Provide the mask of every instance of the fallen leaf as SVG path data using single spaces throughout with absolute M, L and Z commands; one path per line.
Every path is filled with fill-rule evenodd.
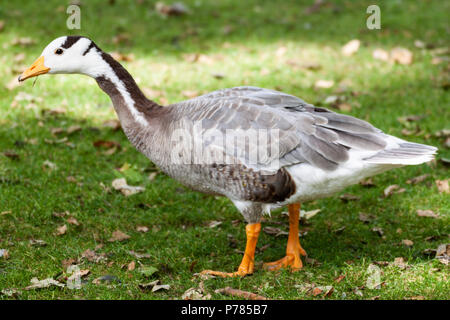
M 127 267 L 128 272 L 129 271 L 131 271 L 135 270 L 136 265 L 135 261 L 133 261 L 129 263 Z
M 339 276 L 333 280 L 338 283 L 339 283 L 347 276 L 343 275 L 341 275 Z
M 305 9 L 304 12 L 307 16 L 308 15 L 318 12 L 326 3 L 326 1 L 324 0 L 315 0 L 313 5 L 310 6 Z
M 145 188 L 138 186 L 129 186 L 127 183 L 125 178 L 119 178 L 112 181 L 112 186 L 115 190 L 119 190 L 123 195 L 128 196 L 141 192 L 145 190 Z
M 206 226 L 210 228 L 213 228 L 218 226 L 222 224 L 222 222 L 220 221 L 211 221 L 209 222 L 208 222 Z
M 9 158 L 14 160 L 18 160 L 20 158 L 19 154 L 18 154 L 14 151 L 11 150 L 7 150 L 3 152 L 3 155 Z
M 64 235 L 67 231 L 67 224 L 66 226 L 65 224 L 57 228 L 56 235 L 59 236 Z
M 421 217 L 427 217 L 436 218 L 436 220 L 440 216 L 433 211 L 431 210 L 422 210 L 418 209 L 417 211 L 417 215 Z
M 381 237 L 384 235 L 384 232 L 382 228 L 380 227 L 373 227 L 371 230 L 377 234 Z
M 149 277 L 158 272 L 158 269 L 152 266 L 142 266 L 139 268 L 139 272 L 144 275 L 144 276 Z
M 440 244 L 436 250 L 436 259 L 438 259 L 438 261 L 445 265 L 448 265 L 450 261 L 450 244 Z
M 339 197 L 342 201 L 347 202 L 352 201 L 356 201 L 360 200 L 360 197 L 355 195 L 346 193 L 347 194 L 343 194 L 340 196 Z
M 394 62 L 404 65 L 408 65 L 412 64 L 413 60 L 413 56 L 412 52 L 405 48 L 401 48 L 399 47 L 391 50 L 390 55 L 390 59 Z
M 220 294 L 233 296 L 250 300 L 267 300 L 267 298 L 263 296 L 253 293 L 250 292 L 237 289 L 234 289 L 230 287 L 229 287 L 224 288 L 215 290 L 215 292 Z
M 31 246 L 37 246 L 42 247 L 47 245 L 47 244 L 44 240 L 36 239 L 31 239 L 29 242 Z
M 413 246 L 414 242 L 408 239 L 404 239 L 403 241 L 402 239 L 402 244 L 408 247 Z
M 129 251 L 129 254 L 134 256 L 138 259 L 149 258 L 151 258 L 151 255 L 149 254 L 144 254 L 138 253 L 134 251 Z
M 373 221 L 375 217 L 372 215 L 364 213 L 359 213 L 359 220 L 365 223 L 369 223 Z
M 391 185 L 386 188 L 385 188 L 383 193 L 385 198 L 389 197 L 390 196 L 395 193 L 402 193 L 406 191 L 406 189 L 402 188 L 401 188 L 397 185 Z
M 119 230 L 117 230 L 113 232 L 111 238 L 107 240 L 110 242 L 121 241 L 122 241 L 126 240 L 130 238 L 130 236 Z
M 81 224 L 73 217 L 69 217 L 67 220 L 67 222 L 74 225 L 78 226 Z
M 449 194 L 450 192 L 449 183 L 450 179 L 445 179 L 447 180 L 436 180 L 435 182 L 438 189 L 439 193 L 444 193 Z
M 22 38 L 14 38 L 11 43 L 13 45 L 28 46 L 33 45 L 37 42 L 36 41 L 29 37 L 24 37 Z
M 372 56 L 375 59 L 385 61 L 389 61 L 389 53 L 385 50 L 378 48 L 373 51 Z
M 121 282 L 119 278 L 113 275 L 105 275 L 100 277 L 99 277 L 93 280 L 92 283 L 98 285 L 102 284 L 103 283 L 110 283 L 115 282 L 119 283 Z
M 187 98 L 194 98 L 198 96 L 199 96 L 199 92 L 197 91 L 193 91 L 185 90 L 181 92 L 183 96 L 185 96 Z
M 136 229 L 136 231 L 145 233 L 149 231 L 149 228 L 146 226 L 137 226 Z
M 354 39 L 350 41 L 342 47 L 341 51 L 344 56 L 350 56 L 357 52 L 359 49 L 361 43 L 360 40 L 356 39 Z
M 282 231 L 281 229 L 274 227 L 273 227 L 268 226 L 263 228 L 263 232 L 270 235 L 275 235 L 276 237 L 282 235 L 288 235 L 288 232 Z
M 210 294 L 204 295 L 203 294 L 200 289 L 192 288 L 190 288 L 184 292 L 181 298 L 181 299 L 186 300 L 207 300 L 211 299 L 211 295 Z
M 330 88 L 334 86 L 334 81 L 332 80 L 319 80 L 315 82 L 314 87 L 317 89 L 326 89 Z
M 158 284 L 154 286 L 153 285 L 152 292 L 154 292 L 164 289 L 164 290 L 168 290 L 170 289 L 170 285 L 158 285 Z
M 160 15 L 165 17 L 172 16 L 179 16 L 187 14 L 191 13 L 190 12 L 189 8 L 184 4 L 181 2 L 177 2 L 170 5 L 168 5 L 163 2 L 157 2 L 155 5 L 155 9 Z
M 31 281 L 32 285 L 28 286 L 23 289 L 27 290 L 38 289 L 52 287 L 50 286 L 64 287 L 65 285 L 51 278 L 43 279 L 44 280 L 39 280 L 36 278 L 32 278 Z
M 417 184 L 424 181 L 425 180 L 431 175 L 429 174 L 426 174 L 422 175 L 415 177 L 411 179 L 409 179 L 405 182 L 408 184 Z
M 365 187 L 369 187 L 368 188 L 376 186 L 375 183 L 374 183 L 372 178 L 368 178 L 368 179 L 363 180 L 360 182 L 360 186 L 361 185 Z
M 48 161 L 50 160 L 45 160 L 47 161 L 44 161 L 42 166 L 43 166 L 44 169 L 50 169 L 50 171 L 56 170 L 57 169 L 57 165 L 52 162 Z
M 305 211 L 301 210 L 300 213 L 300 218 L 306 219 L 306 220 L 310 219 L 315 216 L 315 215 L 321 211 L 321 209 L 314 209 L 316 210 Z
M 93 250 L 89 249 L 88 249 L 82 253 L 82 257 L 86 259 L 90 262 L 98 263 L 106 260 L 106 254 L 102 253 L 103 254 L 97 254 L 97 252 Z
M 16 298 L 20 296 L 22 294 L 21 291 L 14 288 L 5 288 L 7 289 L 2 289 L 0 292 L 1 295 L 6 295 L 4 296 Z
M 9 259 L 10 255 L 8 250 L 6 249 L 0 249 L 0 258 L 2 258 L 6 260 Z

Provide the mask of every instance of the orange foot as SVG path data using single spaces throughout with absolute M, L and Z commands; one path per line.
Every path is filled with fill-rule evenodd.
M 266 263 L 264 265 L 264 269 L 272 271 L 278 270 L 281 268 L 289 268 L 293 271 L 300 270 L 303 266 L 300 255 L 307 256 L 306 251 L 301 247 L 300 242 L 298 236 L 298 224 L 299 218 L 300 204 L 291 204 L 288 206 L 289 210 L 289 221 L 290 227 L 289 236 L 286 249 L 286 256 L 283 258 L 274 262 Z
M 270 271 L 275 271 L 280 269 L 283 268 L 290 268 L 292 272 L 293 271 L 297 271 L 300 270 L 303 266 L 302 261 L 300 257 L 300 255 L 306 256 L 306 253 L 303 248 L 299 247 L 301 249 L 296 252 L 291 253 L 287 253 L 286 256 L 276 261 L 267 263 L 264 263 L 263 268 Z
M 253 263 L 245 265 L 242 265 L 242 262 L 240 266 L 238 269 L 238 271 L 230 273 L 218 271 L 210 270 L 204 270 L 199 274 L 208 275 L 219 276 L 224 278 L 229 277 L 243 277 L 245 276 L 253 273 L 254 267 Z
M 219 271 L 207 270 L 202 271 L 200 274 L 217 276 L 224 277 L 235 277 L 240 276 L 242 277 L 253 273 L 254 269 L 254 258 L 256 246 L 261 227 L 260 223 L 253 224 L 247 224 L 246 229 L 247 242 L 246 247 L 242 261 L 237 271 L 232 273 L 223 272 Z

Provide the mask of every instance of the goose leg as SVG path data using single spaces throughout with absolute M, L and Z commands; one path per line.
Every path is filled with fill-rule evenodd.
M 299 230 L 298 226 L 299 222 L 300 203 L 288 205 L 289 215 L 289 223 L 290 227 L 288 240 L 286 250 L 286 256 L 283 258 L 274 262 L 266 263 L 264 265 L 264 269 L 273 271 L 282 268 L 290 267 L 291 271 L 296 271 L 302 268 L 303 266 L 300 255 L 306 256 L 306 251 L 301 247 L 298 234 Z
M 244 275 L 252 274 L 254 270 L 254 258 L 256 246 L 261 228 L 261 223 L 256 223 L 254 224 L 248 224 L 246 227 L 246 231 L 247 241 L 245 250 L 243 258 L 241 263 L 237 271 L 232 273 L 228 273 L 219 271 L 207 270 L 202 271 L 201 274 L 213 275 L 218 276 L 225 277 L 246 276 Z

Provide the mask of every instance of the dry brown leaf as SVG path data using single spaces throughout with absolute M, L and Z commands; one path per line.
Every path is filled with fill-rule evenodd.
M 426 174 L 422 175 L 415 177 L 411 179 L 409 179 L 405 182 L 408 184 L 417 184 L 424 181 L 425 180 L 431 175 L 429 174 Z
M 418 209 L 417 211 L 417 215 L 421 217 L 428 217 L 435 218 L 439 218 L 439 215 L 434 212 L 435 211 L 429 210 L 422 210 Z
M 122 241 L 126 240 L 130 238 L 130 236 L 119 230 L 117 230 L 113 232 L 111 238 L 107 240 L 110 242 L 121 241 Z
M 234 289 L 230 287 L 229 287 L 224 288 L 215 290 L 215 292 L 220 294 L 233 296 L 250 300 L 267 300 L 267 298 L 263 296 L 253 293 L 250 292 L 237 289 Z
M 131 271 L 135 270 L 136 265 L 135 261 L 130 262 L 127 266 L 127 270 L 129 271 Z
M 278 236 L 283 235 L 288 235 L 288 232 L 283 231 L 279 228 L 267 226 L 263 228 L 263 232 L 267 233 L 266 234 Z
M 359 49 L 361 43 L 360 40 L 356 39 L 354 39 L 350 41 L 342 47 L 341 51 L 344 56 L 350 56 L 357 52 Z
M 339 276 L 333 280 L 338 283 L 339 283 L 347 276 L 343 275 L 341 275 Z
M 181 92 L 184 97 L 189 98 L 194 98 L 198 96 L 199 96 L 199 92 L 194 90 L 190 91 L 191 90 L 185 90 Z
M 123 195 L 128 196 L 141 192 L 142 192 L 146 189 L 145 188 L 138 186 L 129 186 L 127 183 L 125 178 L 119 178 L 112 181 L 112 186 L 115 190 L 119 190 Z
M 146 226 L 139 226 L 139 225 L 136 227 L 136 231 L 140 232 L 145 233 L 149 231 L 149 228 Z
M 377 234 L 381 237 L 384 235 L 384 232 L 382 228 L 380 227 L 373 227 L 371 230 Z
M 407 49 L 398 47 L 391 50 L 390 57 L 392 61 L 401 64 L 405 65 L 409 65 L 412 64 L 413 60 L 413 53 Z
M 47 244 L 44 240 L 38 239 L 30 239 L 29 243 L 30 243 L 31 246 L 43 247 L 47 245 Z
M 394 259 L 393 265 L 394 265 L 400 268 L 401 269 L 405 269 L 407 266 L 404 258 L 402 257 L 398 257 Z
M 57 228 L 56 235 L 59 236 L 66 234 L 67 230 L 67 224 L 66 226 L 65 224 Z
M 212 228 L 216 227 L 222 224 L 222 222 L 220 221 L 211 221 L 207 223 L 207 227 Z
M 207 300 L 211 299 L 211 295 L 210 294 L 204 295 L 201 289 L 194 288 L 190 288 L 184 292 L 181 298 L 181 299 L 186 300 Z
M 414 242 L 408 239 L 404 239 L 403 241 L 402 239 L 402 244 L 408 247 L 413 246 Z
M 368 178 L 368 179 L 363 180 L 360 182 L 360 186 L 361 185 L 365 187 L 369 187 L 368 188 L 376 186 L 375 183 L 374 183 L 372 178 Z
M 28 290 L 36 289 L 47 288 L 53 286 L 64 287 L 65 285 L 51 278 L 48 278 L 43 280 L 39 280 L 36 278 L 32 278 L 31 281 L 32 285 L 26 287 L 23 289 Z
M 79 226 L 80 224 L 77 220 L 77 219 L 73 217 L 69 217 L 67 220 L 67 222 L 74 225 Z
M 389 197 L 390 196 L 395 193 L 402 193 L 406 191 L 406 189 L 402 188 L 401 188 L 397 185 L 391 185 L 386 188 L 385 188 L 383 193 L 385 198 Z
M 155 5 L 155 10 L 161 15 L 165 17 L 172 16 L 179 16 L 187 14 L 191 13 L 189 9 L 184 3 L 180 2 L 176 2 L 170 5 L 168 5 L 163 2 L 157 2 Z
M 9 259 L 10 255 L 8 250 L 6 249 L 0 249 L 0 258 L 2 258 L 6 260 Z
M 375 217 L 372 215 L 364 213 L 360 212 L 362 213 L 359 213 L 359 220 L 365 223 L 369 223 L 373 221 Z
M 343 194 L 340 196 L 339 197 L 342 201 L 347 202 L 352 201 L 356 201 L 360 200 L 360 197 L 359 196 L 347 193 L 345 194 Z
M 103 261 L 106 260 L 106 254 L 102 253 L 103 254 L 97 254 L 94 250 L 88 249 L 82 253 L 82 257 L 86 259 L 90 262 L 93 262 L 98 263 Z
M 315 89 L 326 89 L 330 88 L 334 86 L 334 81 L 332 80 L 317 80 L 314 85 Z
M 389 53 L 387 51 L 380 48 L 378 48 L 373 51 L 372 56 L 375 59 L 385 61 L 389 61 Z
M 447 180 L 436 180 L 435 182 L 438 189 L 439 193 L 444 193 L 449 194 L 450 192 L 449 183 L 450 179 L 445 179 Z

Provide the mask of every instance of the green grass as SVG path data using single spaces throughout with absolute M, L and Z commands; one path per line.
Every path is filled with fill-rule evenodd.
M 42 76 L 33 87 L 31 81 L 10 91 L 4 86 L 36 59 L 47 44 L 57 36 L 80 33 L 91 37 L 105 50 L 135 54 L 135 60 L 124 64 L 142 87 L 165 93 L 157 101 L 176 102 L 185 99 L 182 90 L 194 90 L 201 93 L 232 86 L 251 85 L 281 90 L 299 96 L 311 103 L 320 104 L 342 84 L 348 86 L 344 92 L 353 108 L 349 114 L 365 119 L 390 134 L 439 147 L 439 157 L 450 157 L 450 152 L 433 133 L 447 127 L 450 119 L 449 95 L 442 85 L 448 70 L 447 62 L 432 64 L 432 51 L 415 48 L 416 38 L 440 48 L 449 46 L 448 3 L 440 1 L 377 1 L 381 8 L 382 29 L 371 31 L 365 27 L 366 9 L 371 1 L 336 1 L 310 16 L 303 13 L 312 0 L 300 5 L 295 1 L 184 1 L 192 10 L 192 15 L 164 19 L 155 13 L 151 0 L 137 6 L 118 0 L 112 5 L 107 1 L 82 1 L 82 30 L 78 32 L 66 30 L 65 2 L 4 1 L 0 6 L 0 19 L 5 21 L 4 30 L 0 32 L 2 84 L 0 88 L 0 212 L 11 211 L 0 216 L 0 248 L 9 250 L 10 259 L 0 258 L 0 289 L 27 287 L 32 278 L 60 277 L 63 271 L 61 260 L 80 257 L 83 251 L 104 244 L 98 252 L 107 254 L 107 263 L 84 262 L 80 267 L 91 272 L 81 290 L 53 288 L 21 292 L 20 299 L 179 299 L 189 287 L 198 287 L 200 280 L 192 274 L 208 268 L 233 272 L 239 264 L 245 241 L 243 220 L 236 228 L 230 221 L 242 218 L 228 199 L 210 197 L 188 190 L 160 172 L 152 182 L 146 178 L 155 167 L 130 145 L 123 133 L 101 126 L 104 121 L 116 118 L 109 99 L 97 86 L 94 80 L 78 75 Z M 427 299 L 449 299 L 449 269 L 422 251 L 448 242 L 450 203 L 448 196 L 438 192 L 433 180 L 449 178 L 448 169 L 438 160 L 435 164 L 402 168 L 374 177 L 375 187 L 353 186 L 345 191 L 362 197 L 359 201 L 344 203 L 337 196 L 302 205 L 305 210 L 320 208 L 321 212 L 300 228 L 309 232 L 300 240 L 310 257 L 320 262 L 319 266 L 307 265 L 298 273 L 262 271 L 260 262 L 283 257 L 287 238 L 260 233 L 259 247 L 270 243 L 270 248 L 256 254 L 257 268 L 253 276 L 240 279 L 210 279 L 204 281 L 205 289 L 216 299 L 230 298 L 214 293 L 215 289 L 229 286 L 261 294 L 274 299 L 323 299 L 322 294 L 314 297 L 298 287 L 303 285 L 334 286 L 334 293 L 326 299 L 371 299 L 403 299 L 422 295 Z M 397 257 L 404 257 L 409 268 L 403 270 L 392 264 L 381 268 L 382 289 L 364 289 L 362 298 L 353 289 L 366 284 L 368 266 L 375 261 L 393 261 Z M 127 176 L 130 183 L 146 186 L 144 193 L 126 197 L 114 191 L 105 191 L 101 184 L 110 187 L 113 179 L 123 175 L 116 170 L 127 163 L 133 165 Z M 408 48 L 414 55 L 414 63 L 408 67 L 372 59 L 372 51 L 379 47 L 389 50 L 397 46 Z M 404 137 L 398 116 L 426 115 L 419 123 L 422 134 Z M 53 137 L 51 128 L 65 128 L 77 124 L 83 129 L 67 136 L 71 145 L 46 143 L 66 136 Z M 117 141 L 123 148 L 109 157 L 92 145 L 97 140 Z M 342 45 L 356 37 L 364 44 L 354 56 L 344 58 L 339 51 Z M 137 270 L 129 271 L 121 267 L 133 261 L 160 270 L 148 279 Z M 137 286 L 155 279 L 172 286 L 169 291 L 145 292 Z M 275 212 L 262 225 L 288 228 L 285 216 Z M 91 281 L 106 274 L 117 276 L 121 284 L 97 285 Z M 68 210 L 82 225 L 75 226 L 51 214 Z M 108 242 L 112 232 L 118 228 L 132 237 L 124 242 Z M 186 61 L 185 54 L 201 53 L 211 58 L 211 63 Z M 382 198 L 384 188 L 396 183 L 407 191 Z M 416 209 L 430 209 L 440 213 L 440 219 L 417 217 Z M 335 80 L 334 88 L 315 90 L 312 86 L 319 79 Z M 25 47 L 10 45 L 18 37 L 32 37 L 37 44 Z M 292 66 L 288 62 L 321 64 L 321 70 L 312 71 Z M 417 185 L 406 184 L 406 180 L 425 173 L 431 174 L 427 180 Z M 128 33 L 130 41 L 115 45 L 111 38 L 120 33 Z M 32 101 L 12 102 L 20 91 L 34 96 Z M 366 225 L 358 219 L 360 211 L 374 215 L 374 220 Z M 137 259 L 129 254 L 130 250 L 151 254 L 149 258 Z M 48 244 L 44 247 L 30 246 L 29 239 L 42 239 Z M 68 111 L 62 115 L 53 115 L 43 111 L 62 107 Z M 56 228 L 66 223 L 68 227 L 66 235 L 55 236 Z M 57 170 L 42 170 L 45 160 L 57 164 Z M 205 225 L 213 219 L 224 222 L 212 230 Z M 6 150 L 13 150 L 20 158 L 12 159 L 3 155 Z M 136 232 L 136 225 L 148 225 L 150 232 Z M 370 230 L 380 226 L 384 232 L 383 238 Z M 413 240 L 413 247 L 399 245 L 403 239 Z M 13 62 L 18 53 L 26 54 L 23 62 Z M 229 234 L 237 240 L 237 248 L 230 247 Z M 286 53 L 278 58 L 276 54 L 279 47 L 286 47 Z M 213 72 L 224 73 L 225 79 L 214 79 Z M 65 181 L 67 176 L 75 176 L 77 183 Z M 340 275 L 346 276 L 340 283 L 333 280 Z M 233 29 L 228 35 L 223 32 L 224 27 Z M 332 232 L 344 226 L 343 232 Z

